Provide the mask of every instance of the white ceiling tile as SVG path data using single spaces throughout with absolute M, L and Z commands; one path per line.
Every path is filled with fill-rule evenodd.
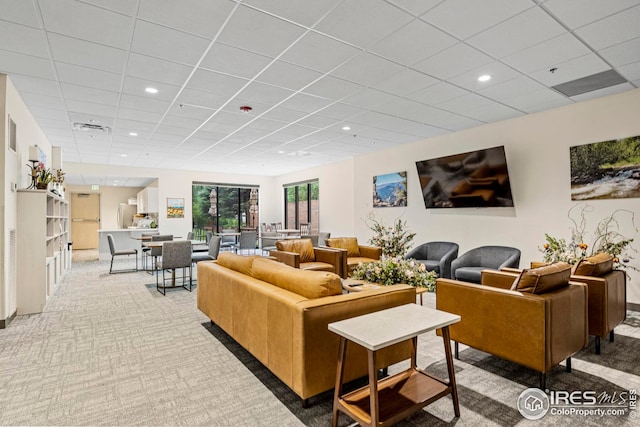
M 175 116 L 185 117 L 197 119 L 203 121 L 209 118 L 213 113 L 214 115 L 215 110 L 202 108 L 194 107 L 187 105 L 173 104 L 168 113 Z
M 68 83 L 91 87 L 95 87 L 103 90 L 120 92 L 121 76 L 117 74 L 90 68 L 59 62 L 55 62 L 56 68 L 60 81 Z
M 281 59 L 285 61 L 324 73 L 328 72 L 342 63 L 358 54 L 360 50 L 336 40 L 314 32 L 309 32 L 303 36 L 300 40 L 283 54 Z M 310 56 L 309 52 L 314 52 Z
M 359 92 L 344 99 L 344 103 L 363 108 L 364 109 L 374 109 L 382 105 L 388 105 L 398 99 L 398 97 L 390 94 L 373 89 L 366 89 L 363 91 Z M 326 115 L 324 111 L 322 115 Z
M 180 64 L 159 59 L 141 55 L 134 53 L 130 53 L 127 67 L 127 75 L 130 76 L 144 79 L 148 79 L 164 83 L 178 86 L 182 85 L 189 75 L 192 69 L 190 67 Z
M 564 33 L 567 31 L 556 21 L 539 8 L 532 8 L 476 35 L 466 40 L 469 44 L 494 57 L 499 59 Z
M 49 52 L 46 45 L 44 34 L 41 30 L 22 25 L 0 20 L 0 40 L 2 40 L 2 49 L 38 57 L 49 58 Z
M 546 88 L 535 91 L 529 92 L 524 96 L 516 97 L 505 103 L 511 106 L 527 113 L 531 113 L 541 111 L 541 109 L 552 108 L 572 103 L 570 99 L 551 89 Z
M 288 122 L 273 120 L 261 117 L 252 122 L 250 125 L 252 128 L 265 130 L 270 131 L 274 131 L 279 129 L 285 126 Z
M 72 0 L 58 0 L 54 2 L 46 1 L 39 2 L 46 30 L 61 34 L 118 48 L 125 49 L 129 46 L 134 20 L 130 17 Z M 71 9 L 74 13 L 68 13 Z
M 134 52 L 170 61 L 193 65 L 197 63 L 204 53 L 209 44 L 208 40 L 179 31 L 155 24 L 140 20 L 136 23 L 131 49 Z
M 320 73 L 285 62 L 281 61 L 277 61 L 261 74 L 257 78 L 258 81 L 277 86 L 298 91 L 323 75 Z
M 530 0 L 485 0 L 481 2 L 471 0 L 450 0 L 439 4 L 421 17 L 427 21 L 443 29 L 461 40 L 464 40 L 489 28 L 535 5 Z
M 512 100 L 520 97 L 529 93 L 546 89 L 546 87 L 538 82 L 525 76 L 521 76 L 511 80 L 491 86 L 480 91 L 479 93 L 484 96 L 500 102 L 508 103 Z
M 205 37 L 212 39 L 219 30 L 227 17 L 232 11 L 234 6 L 234 2 L 227 0 L 209 0 L 205 1 L 197 0 L 182 0 L 178 2 L 171 0 L 140 0 L 140 4 L 138 17 L 150 21 L 193 34 Z
M 10 79 L 20 92 L 32 92 L 50 96 L 57 96 L 60 94 L 59 90 L 59 86 L 57 82 L 53 80 L 41 79 L 40 78 L 24 76 L 16 74 L 11 74 Z
M 219 41 L 223 42 L 230 45 L 256 52 L 260 52 L 268 56 L 275 57 L 279 54 L 299 37 L 304 33 L 304 29 L 285 21 L 241 5 L 219 37 Z M 251 29 L 259 29 L 259 31 L 251 31 Z
M 500 62 L 495 62 L 486 64 L 473 70 L 464 73 L 448 80 L 449 82 L 472 91 L 477 91 L 509 80 L 520 76 L 521 74 Z M 487 74 L 491 76 L 491 80 L 484 82 L 479 82 L 478 77 Z
M 86 3 L 89 3 L 100 7 L 118 12 L 126 15 L 133 16 L 137 13 L 137 0 L 82 0 Z
M 67 120 L 61 120 L 53 119 L 41 118 L 37 120 L 39 125 L 43 128 L 71 130 L 71 123 Z
M 62 92 L 66 100 L 77 100 L 90 102 L 100 104 L 115 106 L 117 106 L 119 97 L 117 92 L 113 91 L 107 91 L 84 86 L 75 85 L 67 83 L 61 83 Z
M 570 81 L 608 70 L 610 67 L 595 54 L 590 54 L 562 63 L 557 65 L 557 70 L 552 73 L 547 70 L 542 70 L 528 74 L 533 78 L 547 86 L 552 86 Z
M 290 98 L 280 105 L 283 107 L 306 113 L 311 113 L 326 107 L 335 101 L 333 101 L 300 93 Z
M 220 107 L 228 100 L 228 96 L 225 96 L 213 93 L 190 89 L 185 89 L 180 94 L 177 100 L 177 104 L 189 104 L 192 106 L 200 106 L 215 109 Z
M 364 89 L 364 86 L 328 75 L 303 90 L 305 92 L 313 95 L 326 97 L 333 100 L 339 100 L 347 96 Z
M 116 108 L 112 106 L 101 104 L 96 104 L 89 102 L 68 99 L 66 102 L 66 106 L 69 111 L 76 112 L 81 112 L 81 113 L 93 116 L 114 116 L 116 113 Z
M 220 43 L 215 43 L 200 64 L 200 67 L 219 72 L 245 78 L 252 78 L 272 61 L 271 58 L 231 46 Z
M 253 82 L 246 87 L 238 96 L 248 100 L 254 101 L 268 105 L 274 105 L 282 101 L 294 93 L 292 91 L 274 86 L 269 85 L 256 82 Z
M 506 57 L 501 61 L 511 66 L 524 73 L 528 73 L 544 69 L 550 69 L 558 64 L 590 53 L 590 49 L 581 42 L 571 33 L 566 33 L 536 45 L 522 50 Z
M 44 118 L 60 120 L 68 120 L 68 116 L 65 110 L 54 109 L 48 108 L 35 107 L 29 106 L 29 110 L 34 116 L 38 120 Z
M 423 14 L 441 2 L 443 0 L 386 0 L 388 3 L 393 4 L 414 15 L 419 16 Z
M 404 67 L 368 53 L 362 53 L 337 69 L 332 74 L 333 76 L 368 86 L 373 85 L 388 77 L 401 71 Z
M 0 50 L 0 72 L 8 74 L 21 74 L 27 76 L 35 77 L 52 80 L 55 79 L 51 62 L 45 59 L 8 51 L 4 50 Z
M 640 36 L 638 38 L 612 46 L 608 48 L 599 51 L 598 53 L 607 61 L 615 67 L 617 67 L 638 61 L 638 52 L 640 52 Z
M 342 0 L 327 0 L 310 2 L 306 0 L 245 0 L 244 3 L 255 7 L 281 17 L 301 24 L 310 27 L 337 5 Z
M 578 29 L 574 32 L 579 36 L 594 49 L 598 50 L 618 44 L 635 38 L 640 37 L 640 27 L 638 23 L 640 20 L 640 5 L 616 14 Z
M 119 73 L 123 72 L 126 61 L 127 54 L 125 50 L 115 48 L 56 34 L 49 34 L 49 41 L 53 58 L 58 61 L 115 73 Z
M 122 92 L 137 96 L 146 96 L 155 99 L 170 101 L 177 95 L 180 88 L 176 86 L 158 82 L 150 79 L 138 78 L 127 76 L 124 79 Z M 155 94 L 147 94 L 144 89 L 148 87 L 155 87 L 159 92 Z
M 2 19 L 8 21 L 30 26 L 36 28 L 40 28 L 42 27 L 40 19 L 33 2 L 21 0 L 0 0 L 0 10 L 2 10 Z
M 416 92 L 424 88 L 438 83 L 439 80 L 419 72 L 407 68 L 373 85 L 373 88 L 396 95 L 403 96 Z
M 466 115 L 476 120 L 488 123 L 510 119 L 524 115 L 524 113 L 504 105 L 497 103 L 493 103 L 493 104 L 469 111 Z
M 412 65 L 428 57 L 452 46 L 458 42 L 455 38 L 447 34 L 420 20 L 414 20 L 386 38 L 373 47 L 371 51 L 392 60 L 408 66 Z M 412 40 L 412 43 L 406 43 L 406 40 Z
M 569 28 L 574 29 L 603 18 L 605 18 L 618 12 L 638 4 L 638 0 L 594 1 L 596 2 L 590 2 L 587 8 L 583 0 L 549 0 L 544 3 L 544 7 L 550 11 L 555 16 L 562 20 Z
M 379 0 L 354 0 L 343 3 L 317 25 L 316 29 L 352 44 L 366 48 L 370 48 L 389 35 L 412 20 L 411 15 Z M 359 25 L 353 25 L 356 21 Z
M 492 105 L 495 102 L 483 96 L 474 93 L 470 93 L 457 98 L 456 98 L 437 104 L 439 108 L 458 114 L 465 115 L 467 112 Z
M 128 109 L 145 111 L 147 112 L 162 113 L 166 112 L 169 107 L 170 103 L 166 101 L 140 96 L 135 96 L 127 94 L 123 94 L 121 97 L 119 107 Z
M 222 95 L 232 95 L 239 91 L 248 81 L 247 80 L 199 68 L 193 75 L 187 84 L 187 88 L 194 90 L 199 90 L 216 93 Z
M 254 100 L 250 100 L 238 97 L 235 97 L 225 104 L 223 111 L 230 112 L 236 114 L 238 113 L 242 115 L 250 116 L 252 119 L 259 116 L 273 106 L 270 104 L 266 104 L 258 102 Z M 247 106 L 251 108 L 251 111 L 246 111 L 241 108 L 246 107 Z
M 337 119 L 344 120 L 354 115 L 362 113 L 364 110 L 355 106 L 344 104 L 346 103 L 337 103 L 331 105 L 327 108 L 323 109 L 321 114 L 328 117 Z
M 445 80 L 470 70 L 489 63 L 493 61 L 493 59 L 465 43 L 459 43 L 451 47 L 416 64 L 412 67 L 437 78 Z
M 622 76 L 626 78 L 628 81 L 632 81 L 640 79 L 640 62 L 635 62 L 618 68 L 618 70 Z
M 191 118 L 172 115 L 167 115 L 163 120 L 162 124 L 167 126 L 174 127 L 179 127 L 188 129 L 192 130 L 198 127 L 202 124 L 201 120 Z
M 408 98 L 426 104 L 434 105 L 444 101 L 458 97 L 466 94 L 469 92 L 464 89 L 445 82 L 442 82 L 435 85 L 431 86 L 409 95 Z
M 265 113 L 263 117 L 272 120 L 280 121 L 285 122 L 292 122 L 300 119 L 306 115 L 306 113 L 299 111 L 293 110 L 283 107 L 278 107 L 274 108 Z
M 23 94 L 23 98 L 29 108 L 34 107 L 48 108 L 59 109 L 65 109 L 65 107 L 60 96 L 52 96 L 42 95 L 35 93 L 31 93 L 27 92 Z
M 338 123 L 342 123 L 338 120 L 333 118 L 322 116 L 322 112 L 313 115 L 299 121 L 298 124 L 319 128 L 324 128 L 335 125 Z

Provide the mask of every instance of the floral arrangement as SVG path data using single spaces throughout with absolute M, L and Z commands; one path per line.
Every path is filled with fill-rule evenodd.
M 411 233 L 408 229 L 406 221 L 397 219 L 393 226 L 387 226 L 376 220 L 373 213 L 369 215 L 367 225 L 374 233 L 373 237 L 369 239 L 369 243 L 375 246 L 381 247 L 383 256 L 390 257 L 403 257 L 411 247 L 411 243 L 415 237 L 415 233 Z
M 38 162 L 32 169 L 32 174 L 35 178 L 35 183 L 41 186 L 45 186 L 53 180 L 54 176 L 51 169 L 46 169 L 44 163 Z
M 631 224 L 637 233 L 638 229 L 635 224 L 635 216 L 634 212 L 622 209 L 615 210 L 610 216 L 599 221 L 593 233 L 593 241 L 591 245 L 587 244 L 586 219 L 586 213 L 593 210 L 590 205 L 586 204 L 581 207 L 579 221 L 574 220 L 572 213 L 578 204 L 569 210 L 568 217 L 572 223 L 570 243 L 562 238 L 558 238 L 545 234 L 546 243 L 538 248 L 543 254 L 543 261 L 548 262 L 562 261 L 571 264 L 575 264 L 584 258 L 603 252 L 613 255 L 615 268 L 630 268 L 636 270 L 636 268 L 626 264 L 632 259 L 630 252 L 637 252 L 631 245 L 634 239 L 623 236 L 620 232 L 620 226 L 619 217 L 624 214 L 629 215 Z
M 368 263 L 361 263 L 352 273 L 351 278 L 365 280 L 369 282 L 385 285 L 390 285 L 403 283 L 416 287 L 424 287 L 431 291 L 435 290 L 435 285 L 437 274 L 432 271 L 427 271 L 425 265 L 412 259 L 406 260 L 400 257 L 383 257 L 381 260 Z

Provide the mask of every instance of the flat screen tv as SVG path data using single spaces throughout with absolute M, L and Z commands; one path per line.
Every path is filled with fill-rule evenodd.
M 513 202 L 505 154 L 504 146 L 490 148 L 415 162 L 426 208 L 498 207 L 514 207 Z

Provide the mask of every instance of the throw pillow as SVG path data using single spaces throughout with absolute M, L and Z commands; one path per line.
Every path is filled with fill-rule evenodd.
M 253 264 L 253 270 L 254 278 L 271 284 L 310 299 L 342 294 L 342 289 L 340 277 L 333 273 L 327 272 L 303 270 L 297 269 L 281 263 L 265 259 L 256 259 Z
M 525 269 L 514 282 L 511 289 L 516 291 L 540 294 L 552 291 L 567 286 L 571 273 L 571 266 L 563 262 L 557 262 L 549 265 L 531 269 Z
M 217 260 L 218 265 L 225 267 L 249 276 L 252 276 L 252 265 L 254 260 L 261 257 L 257 255 L 253 256 L 246 256 L 235 254 L 231 252 L 221 252 L 218 257 Z
M 614 257 L 612 255 L 605 253 L 600 253 L 584 259 L 576 264 L 573 274 L 585 276 L 601 276 L 607 274 L 613 270 L 613 261 Z
M 276 246 L 277 250 L 281 251 L 298 253 L 300 256 L 300 263 L 309 262 L 315 262 L 315 255 L 311 239 L 304 239 L 298 239 L 280 240 L 276 242 Z
M 343 238 L 335 238 L 327 239 L 326 242 L 329 247 L 338 248 L 347 250 L 347 257 L 359 257 L 360 253 L 357 238 L 353 237 L 347 237 Z

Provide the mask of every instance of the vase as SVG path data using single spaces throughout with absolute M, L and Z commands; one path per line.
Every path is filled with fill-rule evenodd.
M 36 188 L 42 190 L 46 190 L 48 187 L 48 183 L 38 183 L 40 182 L 36 183 Z

